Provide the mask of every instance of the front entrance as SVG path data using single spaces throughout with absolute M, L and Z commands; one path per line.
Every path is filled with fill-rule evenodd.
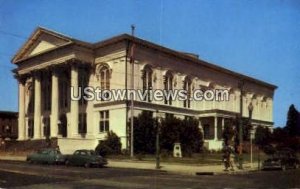
M 49 138 L 50 136 L 50 118 L 48 117 L 44 117 L 43 120 L 43 125 L 44 125 L 43 129 L 43 133 L 46 138 Z

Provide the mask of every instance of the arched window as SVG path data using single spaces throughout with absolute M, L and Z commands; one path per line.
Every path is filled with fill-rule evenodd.
M 152 76 L 153 72 L 151 67 L 148 65 L 146 66 L 145 67 L 142 72 L 143 88 L 143 92 L 146 93 L 145 98 L 142 100 L 146 101 L 151 102 L 150 92 L 152 89 Z
M 100 80 L 100 89 L 105 92 L 105 90 L 109 90 L 110 88 L 110 86 L 111 70 L 107 64 L 102 64 L 97 67 L 97 71 L 96 73 L 98 81 Z M 107 96 L 106 96 L 107 94 L 102 92 L 102 98 L 100 99 L 104 100 Z
M 166 73 L 164 77 L 164 89 L 166 92 L 174 90 L 173 89 L 173 74 L 170 71 L 166 72 Z M 171 97 L 170 99 L 171 95 L 167 95 L 169 96 L 165 96 L 164 104 L 172 105 L 172 101 Z
M 190 78 L 188 77 L 186 77 L 183 83 L 183 88 L 186 92 L 187 97 L 185 101 L 184 99 L 184 104 L 183 104 L 185 108 L 190 108 L 191 101 L 190 97 L 191 98 L 192 87 L 192 83 Z
M 102 65 L 99 71 L 100 79 L 100 86 L 102 90 L 106 89 L 109 90 L 110 88 L 110 70 L 108 66 L 106 65 L 103 66 Z

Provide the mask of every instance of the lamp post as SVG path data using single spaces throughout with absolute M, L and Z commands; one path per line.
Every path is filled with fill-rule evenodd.
M 252 118 L 253 106 L 251 101 L 249 105 L 248 104 L 249 118 L 250 134 L 250 155 L 251 167 L 252 169 L 253 163 L 253 156 L 252 141 L 254 137 L 254 132 L 251 126 L 251 120 Z
M 250 149 L 250 154 L 251 152 L 250 156 L 251 164 L 251 169 L 253 166 L 253 142 L 252 142 L 254 138 L 254 131 L 252 128 L 250 131 L 250 146 L 251 144 Z
M 238 157 L 239 161 L 239 168 L 242 169 L 243 169 L 243 152 L 242 154 L 243 150 L 242 148 L 243 144 L 243 127 L 242 129 L 243 125 L 242 121 L 243 111 L 243 102 L 244 86 L 244 81 L 242 80 L 243 81 L 239 82 L 238 86 L 240 90 L 240 107 L 239 124 L 239 149 L 238 147 L 239 151 L 238 149 L 239 155 Z
M 160 132 L 161 120 L 163 116 L 163 113 L 162 113 L 157 110 L 156 113 L 156 169 L 160 169 L 160 151 L 159 138 Z

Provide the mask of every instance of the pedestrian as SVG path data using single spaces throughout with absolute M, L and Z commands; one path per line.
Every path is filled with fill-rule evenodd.
M 223 159 L 224 167 L 225 167 L 224 171 L 228 171 L 229 166 L 230 168 L 229 158 L 230 154 L 229 150 L 227 146 L 225 146 L 223 152 L 224 150 Z
M 229 155 L 228 159 L 229 163 L 229 167 L 231 168 L 231 171 L 234 171 L 234 162 L 235 156 L 233 148 L 229 147 Z

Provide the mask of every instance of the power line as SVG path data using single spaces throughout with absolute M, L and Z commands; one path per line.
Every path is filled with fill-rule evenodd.
M 0 53 L 1 56 L 12 57 L 13 55 L 7 53 L 1 52 Z
M 2 30 L 0 30 L 0 33 L 7 35 L 8 35 L 18 38 L 24 39 L 28 39 L 28 38 L 18 34 L 16 34 Z

